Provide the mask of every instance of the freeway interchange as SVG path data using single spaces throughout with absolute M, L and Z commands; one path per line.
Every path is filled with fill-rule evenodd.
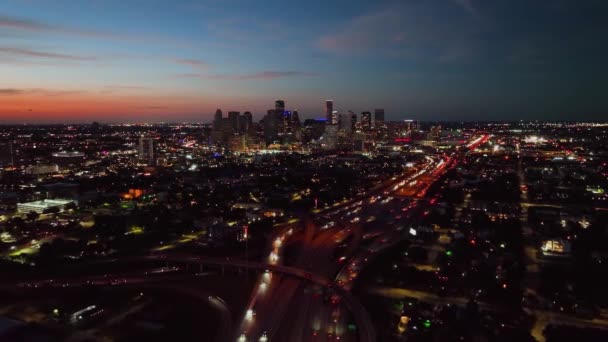
M 407 227 L 413 218 L 424 215 L 427 207 L 433 205 L 433 200 L 425 200 L 427 190 L 449 169 L 457 165 L 458 155 L 427 155 L 420 163 L 401 174 L 372 187 L 366 192 L 332 206 L 314 212 L 312 217 L 289 221 L 274 228 L 276 233 L 269 244 L 268 259 L 264 261 L 233 260 L 192 255 L 155 254 L 146 256 L 123 258 L 119 261 L 162 261 L 167 263 L 167 270 L 171 271 L 170 265 L 191 264 L 254 270 L 260 274 L 247 305 L 235 322 L 225 325 L 234 327 L 233 340 L 242 341 L 284 340 L 297 341 L 328 341 L 333 340 L 376 341 L 374 327 L 366 310 L 350 292 L 359 272 L 378 254 L 408 237 Z M 100 277 L 80 277 L 64 280 L 32 282 L 19 285 L 28 287 L 59 286 L 92 286 L 141 285 L 149 282 L 149 273 L 117 279 Z M 286 245 L 294 251 L 288 258 L 285 254 Z M 473 146 L 485 140 L 483 136 L 474 140 Z M 210 302 L 221 308 L 215 300 Z M 222 314 L 226 317 L 226 310 L 222 308 Z

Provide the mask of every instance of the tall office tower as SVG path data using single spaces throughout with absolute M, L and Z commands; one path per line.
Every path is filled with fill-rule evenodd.
M 275 119 L 277 127 L 277 133 L 283 134 L 285 130 L 285 124 L 284 120 L 285 110 L 285 103 L 284 101 L 279 99 L 275 101 L 275 107 L 274 111 Z
M 338 111 L 334 110 L 331 115 L 331 124 L 334 125 L 338 125 L 339 115 Z
M 375 126 L 378 127 L 384 124 L 385 118 L 385 114 L 384 109 L 375 109 L 374 112 L 374 116 Z
M 325 149 L 335 149 L 337 146 L 338 125 L 327 125 L 323 134 L 322 141 L 323 144 Z
M 334 118 L 333 112 L 334 114 L 333 104 L 333 100 L 326 100 L 326 117 L 327 121 L 326 124 L 333 125 L 333 124 L 337 124 L 337 118 Z
M 292 113 L 289 111 L 283 111 L 283 114 L 281 118 L 280 117 L 282 128 L 282 133 L 287 134 L 288 134 L 292 132 L 292 126 L 291 117 Z
M 357 118 L 357 114 L 352 111 L 348 111 L 349 115 L 350 115 L 351 131 L 351 132 L 355 132 L 356 130 Z
M 221 110 L 222 109 L 217 109 L 215 113 L 214 118 L 212 125 L 211 139 L 211 143 L 215 144 L 219 144 L 221 142 L 222 138 L 222 120 L 223 114 Z
M 349 133 L 353 132 L 352 131 L 351 113 L 340 113 L 338 117 L 338 125 L 339 131 Z
M 275 113 L 278 117 L 282 117 L 284 113 L 285 109 L 285 102 L 282 100 L 276 100 L 275 103 Z
M 367 132 L 371 130 L 371 112 L 366 111 L 361 113 L 361 127 L 362 131 Z
M 267 144 L 269 144 L 273 142 L 277 139 L 279 130 L 278 117 L 276 114 L 275 110 L 269 109 L 267 113 L 263 120 L 264 126 L 264 139 Z
M 411 136 L 413 132 L 417 130 L 417 124 L 415 120 L 404 120 L 404 134 L 407 136 Z
M 252 127 L 253 122 L 252 121 L 252 116 L 251 112 L 247 111 L 246 110 L 239 118 L 239 125 L 240 133 L 247 133 Z
M 14 154 L 13 146 L 12 142 L 4 142 L 0 143 L 0 166 L 5 166 L 14 165 L 14 159 L 15 161 Z
M 291 116 L 291 125 L 294 129 L 298 129 L 301 128 L 301 123 L 297 109 L 295 110 L 294 110 Z
M 219 130 L 220 128 L 222 118 L 223 114 L 221 110 L 222 109 L 217 109 L 215 113 L 214 118 L 212 125 L 213 131 Z
M 239 132 L 239 118 L 240 112 L 235 111 L 232 111 L 228 112 L 228 117 L 230 121 L 233 132 L 235 133 Z
M 295 141 L 299 141 L 298 142 L 302 140 L 302 127 L 298 112 L 299 111 L 295 110 L 292 112 L 291 119 L 291 129 L 294 136 Z
M 152 166 L 156 164 L 155 152 L 154 145 L 154 139 L 152 138 L 146 137 L 142 135 L 139 139 L 139 144 L 138 157 L 139 161 L 147 164 L 148 166 Z

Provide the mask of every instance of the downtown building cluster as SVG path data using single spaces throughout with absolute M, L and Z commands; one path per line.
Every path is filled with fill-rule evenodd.
M 209 142 L 214 145 L 223 146 L 235 151 L 239 151 L 271 148 L 280 149 L 291 149 L 306 148 L 326 150 L 339 149 L 361 151 L 370 151 L 376 143 L 393 139 L 411 137 L 419 128 L 417 122 L 413 120 L 408 120 L 396 122 L 386 122 L 385 117 L 385 110 L 376 108 L 373 113 L 369 111 L 363 111 L 358 115 L 350 110 L 340 112 L 335 109 L 333 100 L 325 100 L 325 114 L 320 118 L 301 120 L 297 109 L 287 111 L 284 100 L 276 100 L 274 108 L 268 110 L 259 122 L 254 123 L 251 112 L 228 112 L 227 118 L 219 108 L 214 117 Z

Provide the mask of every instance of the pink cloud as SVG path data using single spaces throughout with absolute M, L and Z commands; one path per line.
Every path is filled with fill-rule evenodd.
M 190 73 L 177 75 L 178 77 L 183 78 L 196 78 L 210 80 L 273 80 L 282 78 L 302 76 L 313 76 L 317 74 L 297 71 L 262 71 L 260 72 L 244 74 L 204 74 Z
M 193 59 L 177 59 L 174 61 L 178 64 L 189 66 L 200 69 L 208 69 L 209 65 L 205 62 Z
M 48 59 L 68 60 L 73 61 L 93 61 L 98 59 L 95 57 L 91 57 L 74 55 L 57 53 L 43 51 L 37 50 L 33 50 L 24 48 L 14 47 L 0 46 L 0 53 L 5 54 L 16 56 L 27 57 L 36 57 Z

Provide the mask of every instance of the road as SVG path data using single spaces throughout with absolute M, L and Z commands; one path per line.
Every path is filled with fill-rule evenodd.
M 323 217 L 319 228 L 308 222 L 301 227 L 287 225 L 278 227 L 277 239 L 283 243 L 288 237 L 285 232 L 290 232 L 299 237 L 289 237 L 292 241 L 297 240 L 301 246 L 298 255 L 290 266 L 295 268 L 309 270 L 328 278 L 336 279 L 336 285 L 328 292 L 326 287 L 320 296 L 309 295 L 308 287 L 281 279 L 270 285 L 261 278 L 257 287 L 265 287 L 267 292 L 262 295 L 258 293 L 252 294 L 249 309 L 256 314 L 253 320 L 245 317 L 235 335 L 239 340 L 256 341 L 264 335 L 271 340 L 289 339 L 291 341 L 304 341 L 309 340 L 322 341 L 337 338 L 344 340 L 355 340 L 357 336 L 348 333 L 348 314 L 366 311 L 357 301 L 351 301 L 349 297 L 343 296 L 350 291 L 350 282 L 355 278 L 347 267 L 353 261 L 368 261 L 372 255 L 399 242 L 403 232 L 396 227 L 409 216 L 408 210 L 403 210 L 401 202 L 395 200 L 395 196 L 410 194 L 420 198 L 424 197 L 427 190 L 453 163 L 452 158 L 445 156 L 428 157 L 419 166 L 374 187 L 366 193 L 332 207 L 317 211 L 317 217 Z M 367 256 L 362 256 L 359 251 L 364 236 L 367 232 L 362 226 L 377 225 L 384 228 L 391 227 L 372 240 L 370 246 L 362 249 Z M 360 334 L 363 331 L 374 332 L 370 319 L 360 320 L 356 319 L 358 335 L 360 341 L 375 341 L 375 333 Z M 274 243 L 269 260 L 282 264 L 281 250 Z M 340 293 L 338 298 L 329 300 L 336 303 L 324 303 L 323 296 L 332 291 Z M 346 243 L 347 247 L 341 254 L 340 260 L 336 260 L 334 255 L 339 246 Z M 265 316 L 271 311 L 270 317 Z

